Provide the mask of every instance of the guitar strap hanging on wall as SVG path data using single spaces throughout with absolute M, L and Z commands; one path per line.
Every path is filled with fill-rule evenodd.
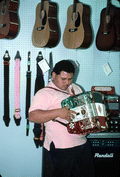
M 27 65 L 28 69 L 26 75 L 27 80 L 26 89 L 26 121 L 27 119 L 26 126 L 26 136 L 30 135 L 29 134 L 29 128 L 30 128 L 28 116 L 28 110 L 30 106 L 31 92 L 31 77 L 30 64 L 31 66 L 30 57 L 30 52 L 28 52 L 28 58 Z
M 18 50 L 17 53 L 15 57 L 15 110 L 14 119 L 17 126 L 21 125 L 20 124 L 21 119 L 20 114 L 20 64 L 21 58 Z
M 52 77 L 51 72 L 52 74 L 53 68 L 53 63 L 52 52 L 50 52 L 49 57 L 49 66 L 50 68 L 48 74 L 48 81 L 49 83 Z
M 39 65 L 39 62 L 43 60 L 43 57 L 41 52 L 40 51 L 36 59 L 37 61 L 37 71 L 35 85 L 35 93 L 39 90 L 43 88 L 44 88 L 44 80 L 42 71 Z M 44 133 L 43 135 L 44 131 L 44 125 L 42 124 L 36 124 L 35 122 L 33 131 L 34 135 L 34 142 L 36 146 L 36 148 L 39 148 L 39 146 L 43 146 L 44 138 Z
M 9 69 L 10 61 L 9 63 L 10 57 L 8 52 L 7 49 L 3 58 L 4 62 L 3 61 L 4 67 L 4 114 L 3 119 L 5 123 L 5 124 L 8 128 L 10 120 L 9 115 Z

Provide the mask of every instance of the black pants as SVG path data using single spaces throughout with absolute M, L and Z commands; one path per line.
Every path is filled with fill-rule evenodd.
M 43 159 L 44 157 L 43 164 L 43 173 L 42 177 L 93 177 L 95 176 L 93 156 L 91 152 L 91 150 L 89 142 L 87 141 L 88 142 L 83 145 L 72 148 L 66 149 L 55 149 L 52 141 L 50 151 L 46 151 L 48 150 L 44 149 L 43 153 L 44 151 Z
M 66 149 L 56 149 L 55 150 L 53 142 L 51 145 L 51 147 L 50 151 L 48 151 L 45 149 L 42 151 L 44 152 L 43 159 L 44 157 L 43 164 L 43 173 L 42 177 L 94 177 L 95 175 L 95 171 L 93 157 L 90 146 L 89 142 L 87 141 L 88 142 L 83 145 L 72 148 Z

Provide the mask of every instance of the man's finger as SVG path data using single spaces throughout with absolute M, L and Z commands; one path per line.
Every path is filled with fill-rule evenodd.
M 70 110 L 71 113 L 76 114 L 78 113 L 72 110 Z
M 69 107 L 69 105 L 68 105 L 64 108 L 68 109 Z

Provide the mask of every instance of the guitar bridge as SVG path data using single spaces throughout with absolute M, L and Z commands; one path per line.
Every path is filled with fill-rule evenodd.
M 45 28 L 43 27 L 38 27 L 37 30 L 39 31 L 41 31 Z
M 69 29 L 69 32 L 73 32 L 77 31 L 77 28 L 73 28 L 75 29 Z
M 6 26 L 6 24 L 0 24 L 0 28 L 2 28 Z
M 105 31 L 101 33 L 105 35 L 107 34 L 110 34 L 110 31 Z

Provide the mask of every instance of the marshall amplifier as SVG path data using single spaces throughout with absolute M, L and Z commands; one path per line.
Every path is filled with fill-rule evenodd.
M 87 138 L 90 142 L 92 151 L 95 164 L 95 167 L 96 177 L 116 177 L 120 176 L 120 156 L 120 133 L 92 133 L 87 136 Z

